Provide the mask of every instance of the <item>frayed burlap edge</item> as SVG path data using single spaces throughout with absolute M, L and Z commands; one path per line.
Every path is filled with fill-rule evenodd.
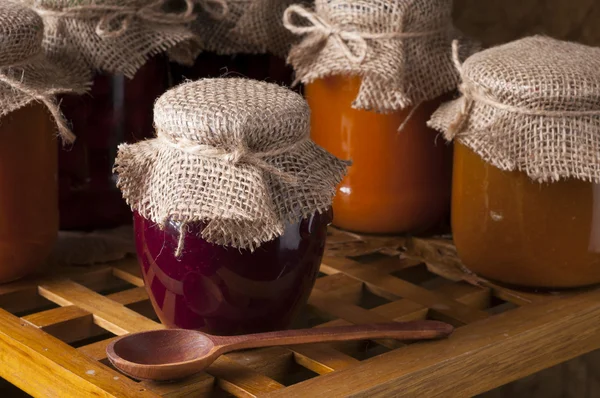
M 253 215 L 241 214 L 224 216 L 216 203 L 204 203 L 208 207 L 198 212 L 181 212 L 186 206 L 178 206 L 179 190 L 190 191 L 189 181 L 182 179 L 177 181 L 178 187 L 172 187 L 173 196 L 158 192 L 152 188 L 156 181 L 164 181 L 175 170 L 193 156 L 166 146 L 157 139 L 153 139 L 131 145 L 121 145 L 114 170 L 119 176 L 118 185 L 124 197 L 133 210 L 164 228 L 169 221 L 178 222 L 180 229 L 180 246 L 177 254 L 181 254 L 183 238 L 187 232 L 187 225 L 193 223 L 206 223 L 200 237 L 211 243 L 253 251 L 262 244 L 282 235 L 287 224 L 295 223 L 318 212 L 326 212 L 331 206 L 336 187 L 346 174 L 348 163 L 338 159 L 312 142 L 307 141 L 290 153 L 266 160 L 275 167 L 281 167 L 287 157 L 304 157 L 313 155 L 301 180 L 294 183 L 286 182 L 266 171 L 251 165 L 228 165 L 219 160 L 202 160 L 208 162 L 221 162 L 220 167 L 231 167 L 230 172 L 249 181 L 255 181 L 260 193 L 260 210 Z M 197 183 L 193 188 L 201 197 L 202 185 Z M 298 202 L 285 202 L 286 197 L 297 198 Z M 191 176 L 192 180 L 197 181 L 198 174 Z

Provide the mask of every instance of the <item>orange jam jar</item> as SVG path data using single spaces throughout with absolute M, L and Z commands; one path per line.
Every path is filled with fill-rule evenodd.
M 569 179 L 551 183 L 539 183 L 532 180 L 522 171 L 503 171 L 489 164 L 467 147 L 455 142 L 453 189 L 452 198 L 452 226 L 455 242 L 460 258 L 470 270 L 484 277 L 509 284 L 537 287 L 566 288 L 600 283 L 600 185 L 574 179 Z
M 453 235 L 459 257 L 469 269 L 485 278 L 514 286 L 549 289 L 581 287 L 600 283 L 600 49 L 539 36 L 535 36 L 482 51 L 468 58 L 463 64 L 457 63 L 462 75 L 462 97 L 442 105 L 433 115 L 429 124 L 444 133 L 446 139 L 455 141 L 451 214 Z
M 335 226 L 348 230 L 367 233 L 424 233 L 442 224 L 449 212 L 451 183 L 452 149 L 443 139 L 437 139 L 438 133 L 428 128 L 425 123 L 440 103 L 440 99 L 422 103 L 413 113 L 413 107 L 388 114 L 381 114 L 352 108 L 352 103 L 357 96 L 361 82 L 360 77 L 331 76 L 306 85 L 305 94 L 312 111 L 311 138 L 318 144 L 339 158 L 352 160 L 348 174 L 339 186 L 333 204 Z M 400 126 L 406 121 L 406 125 L 399 131 Z
M 449 214 L 452 158 L 452 147 L 437 137 L 437 133 L 427 127 L 427 121 L 446 95 L 455 91 L 460 77 L 453 63 L 449 49 L 453 40 L 460 35 L 452 25 L 452 3 L 435 0 L 358 2 L 351 0 L 316 0 L 312 7 L 293 5 L 287 8 L 283 18 L 284 27 L 301 37 L 291 48 L 287 60 L 296 72 L 296 81 L 303 83 L 312 114 L 311 136 L 314 141 L 337 156 L 352 161 L 348 175 L 338 187 L 333 206 L 335 226 L 358 233 L 391 234 L 427 234 L 441 232 Z

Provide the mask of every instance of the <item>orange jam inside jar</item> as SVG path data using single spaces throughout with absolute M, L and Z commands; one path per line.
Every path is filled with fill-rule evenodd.
M 426 121 L 443 100 L 439 99 L 423 103 L 411 114 L 412 109 L 406 109 L 390 114 L 383 114 L 353 109 L 351 105 L 358 94 L 361 82 L 360 77 L 332 76 L 306 85 L 305 92 L 312 114 L 312 140 L 336 156 L 353 162 L 346 177 L 338 187 L 333 204 L 335 226 L 352 231 L 366 233 L 427 233 L 442 225 L 449 213 L 452 164 L 452 149 L 437 133 L 426 126 Z M 410 119 L 400 132 L 399 128 L 410 114 Z
M 550 288 L 570 288 L 600 283 L 600 185 L 574 179 L 542 184 L 532 180 L 523 172 L 505 172 L 487 163 L 467 147 L 457 142 L 455 146 L 452 203 L 452 225 L 454 238 L 460 258 L 468 268 L 484 277 L 511 285 Z
M 10 113 L 0 121 L 0 205 L 0 283 L 8 282 L 25 276 L 37 271 L 51 251 L 58 233 L 58 221 L 57 154 L 55 133 L 55 125 L 43 105 L 35 103 Z

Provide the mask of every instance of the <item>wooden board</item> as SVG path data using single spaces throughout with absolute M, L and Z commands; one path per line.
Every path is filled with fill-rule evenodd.
M 315 327 L 422 319 L 437 319 L 452 323 L 458 329 L 451 338 L 443 341 L 407 344 L 385 341 L 281 347 L 233 353 L 219 359 L 207 371 L 188 380 L 167 384 L 134 381 L 107 365 L 105 347 L 116 336 L 138 331 L 161 328 L 148 299 L 135 259 L 86 268 L 53 270 L 53 274 L 42 278 L 0 285 L 0 376 L 34 397 L 76 397 L 89 396 L 112 397 L 330 397 L 460 397 L 476 395 L 600 348 L 600 289 L 573 292 L 545 294 L 519 292 L 484 282 L 479 286 L 448 280 L 430 272 L 419 256 L 403 253 L 409 242 L 402 238 L 361 236 L 331 229 L 328 246 L 319 277 L 298 325 Z

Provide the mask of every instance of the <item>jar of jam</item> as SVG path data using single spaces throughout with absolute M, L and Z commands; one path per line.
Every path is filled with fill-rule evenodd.
M 459 256 L 467 267 L 483 277 L 511 285 L 539 288 L 570 288 L 600 283 L 600 238 L 598 223 L 600 213 L 600 126 L 600 50 L 573 43 L 563 42 L 544 37 L 531 37 L 484 51 L 469 58 L 461 67 L 463 97 L 442 106 L 433 116 L 431 125 L 445 132 L 447 139 L 457 139 L 455 146 L 452 203 L 452 229 Z
M 169 91 L 156 102 L 154 116 L 157 138 L 120 147 L 116 163 L 120 188 L 135 212 L 135 227 L 137 250 L 147 289 L 155 309 L 164 324 L 171 327 L 194 328 L 220 334 L 250 333 L 284 328 L 289 325 L 298 309 L 305 304 L 316 277 L 324 250 L 327 226 L 332 218 L 330 209 L 333 195 L 346 170 L 347 165 L 310 141 L 310 110 L 301 96 L 275 84 L 235 78 L 201 80 L 181 85 Z
M 339 186 L 333 204 L 335 211 L 335 225 L 344 229 L 368 233 L 428 233 L 445 222 L 450 204 L 450 195 L 452 160 L 452 148 L 437 137 L 438 133 L 426 127 L 426 122 L 442 101 L 438 99 L 426 102 L 416 108 L 408 108 L 389 114 L 381 114 L 352 108 L 352 102 L 358 93 L 361 82 L 360 77 L 331 76 L 308 84 L 305 89 L 306 97 L 312 111 L 312 122 L 311 136 L 314 141 L 340 158 L 351 159 L 353 163 L 348 174 Z M 401 133 L 397 129 L 405 122 L 407 122 Z
M 133 143 L 153 136 L 152 111 L 154 103 L 170 86 L 168 60 L 160 55 L 150 60 L 130 79 L 121 74 L 98 74 L 94 79 L 89 95 L 81 96 L 62 96 L 61 106 L 66 116 L 70 121 L 77 140 L 74 145 L 59 150 L 60 225 L 63 230 L 89 230 L 103 228 L 111 228 L 131 223 L 132 214 L 116 186 L 116 178 L 112 171 L 118 145 L 122 143 Z
M 135 229 L 137 249 L 143 274 L 154 308 L 163 324 L 169 327 L 209 330 L 219 335 L 250 333 L 284 329 L 291 323 L 297 312 L 306 301 L 316 279 L 324 249 L 327 227 L 332 217 L 330 212 L 318 213 L 286 226 L 283 235 L 263 244 L 257 251 L 237 250 L 224 246 L 212 244 L 201 238 L 202 224 L 189 225 L 185 240 L 185 249 L 179 258 L 175 254 L 179 240 L 180 225 L 171 221 L 163 228 L 139 215 L 135 215 Z
M 447 219 L 450 203 L 452 151 L 426 124 L 432 113 L 442 102 L 441 98 L 456 89 L 459 74 L 454 70 L 448 49 L 457 32 L 452 26 L 450 1 L 404 2 L 400 1 L 360 3 L 344 0 L 316 0 L 314 10 L 296 5 L 289 7 L 284 15 L 284 26 L 304 38 L 292 48 L 288 61 L 296 69 L 297 79 L 306 85 L 306 97 L 312 111 L 312 139 L 334 155 L 351 159 L 352 167 L 339 188 L 334 203 L 334 224 L 340 228 L 363 233 L 411 233 L 420 234 L 438 232 Z
M 57 127 L 62 142 L 71 143 L 74 137 L 58 108 L 54 95 L 63 92 L 82 92 L 85 88 L 85 77 L 75 73 L 76 67 L 66 57 L 57 62 L 47 57 L 42 49 L 43 33 L 43 22 L 39 15 L 31 9 L 14 2 L 0 2 L 0 35 L 2 42 L 0 49 L 0 189 L 2 193 L 0 197 L 0 283 L 11 281 L 33 273 L 40 268 L 52 250 L 58 230 L 57 159 Z
M 61 104 L 78 137 L 74 146 L 60 150 L 59 159 L 60 175 L 60 229 L 86 230 L 115 227 L 130 222 L 132 215 L 115 185 L 116 179 L 112 171 L 118 144 L 146 139 L 152 135 L 152 107 L 155 100 L 169 88 L 168 60 L 162 54 L 196 40 L 188 25 L 197 18 L 194 1 L 116 1 L 102 2 L 54 0 L 37 0 L 31 5 L 44 19 L 44 46 L 47 53 L 61 57 L 65 54 L 76 54 L 88 68 L 97 72 L 88 96 L 63 96 Z
M 56 139 L 54 133 L 56 127 L 44 106 L 34 103 L 12 112 L 2 118 L 0 125 L 0 189 L 4 192 L 0 196 L 0 270 L 0 283 L 15 280 L 37 271 L 51 252 L 58 233 L 58 200 L 56 180 L 57 174 L 57 166 Z

